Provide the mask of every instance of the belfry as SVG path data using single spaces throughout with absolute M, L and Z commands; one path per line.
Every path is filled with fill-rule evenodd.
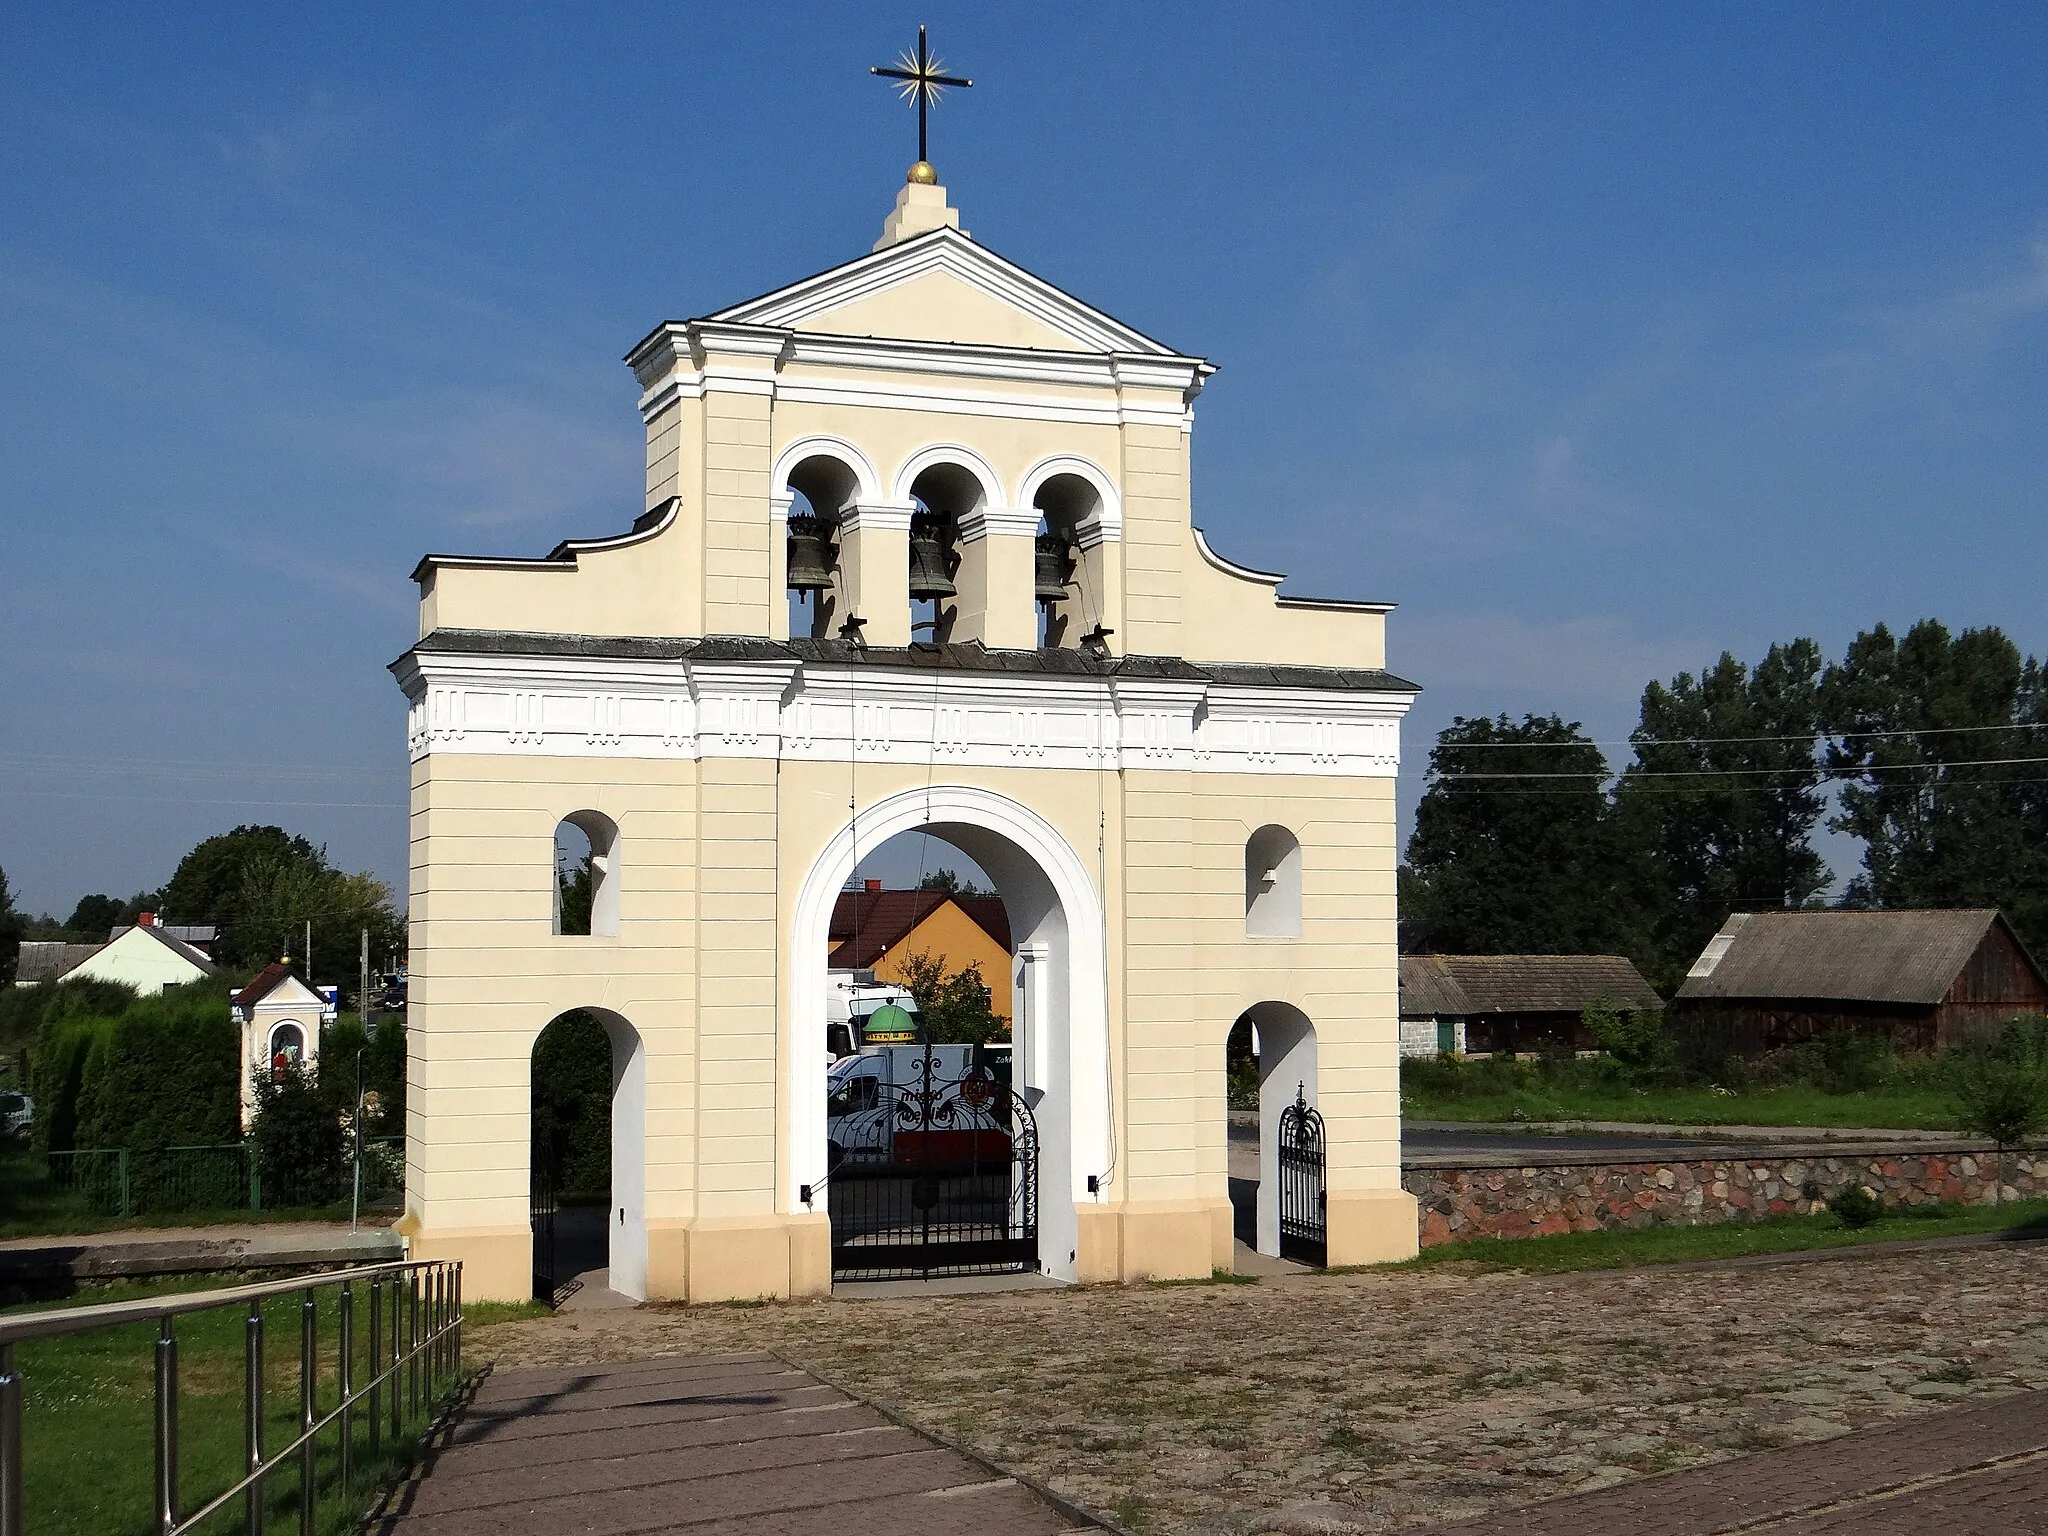
M 1348 1265 L 1413 1254 L 1417 1211 L 1400 1180 L 1394 798 L 1401 720 L 1415 689 L 1385 670 L 1387 604 L 1278 595 L 1282 577 L 1232 563 L 1192 521 L 1189 433 L 1210 363 L 1157 342 L 978 244 L 921 156 L 869 253 L 740 304 L 656 328 L 629 352 L 646 434 L 645 509 L 616 537 L 567 540 L 535 559 L 430 555 L 419 563 L 420 639 L 392 668 L 409 700 L 412 854 L 406 1231 L 415 1257 L 462 1257 L 472 1297 L 526 1297 L 535 1261 L 528 1091 L 534 1042 L 551 1019 L 587 1009 L 613 1043 L 609 1283 L 628 1295 L 701 1301 L 824 1294 L 861 1252 L 840 1194 L 853 1175 L 828 1107 L 827 924 L 858 862 L 890 837 L 919 831 L 955 846 L 993 879 L 1015 940 L 999 1163 L 970 1177 L 922 1173 L 907 1186 L 924 1241 L 971 1203 L 1001 1242 L 937 1259 L 1006 1264 L 1074 1282 L 1205 1276 L 1234 1262 L 1227 1170 L 1226 1037 L 1247 1019 L 1260 1037 L 1259 1247 Z M 590 839 L 588 933 L 562 931 L 553 839 L 565 821 Z M 928 1104 L 919 1142 L 897 1125 L 892 1157 L 939 1144 Z

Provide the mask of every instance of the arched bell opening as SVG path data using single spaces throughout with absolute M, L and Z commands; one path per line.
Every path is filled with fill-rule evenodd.
M 1034 549 L 1034 601 L 1038 612 L 1039 644 L 1044 647 L 1074 646 L 1101 622 L 1099 562 L 1089 560 L 1082 549 L 1084 531 L 1098 525 L 1102 510 L 1102 496 L 1088 480 L 1070 472 L 1050 476 L 1035 492 L 1032 503 L 1041 513 Z
M 638 1032 L 622 1016 L 604 1009 L 575 1009 L 556 1016 L 537 1036 L 531 1053 L 529 1172 L 535 1299 L 558 1300 L 576 1285 L 603 1286 L 634 1299 L 646 1298 L 645 1161 L 645 1051 Z
M 791 497 L 786 524 L 784 569 L 789 603 L 789 634 L 798 637 L 821 638 L 830 634 L 842 601 L 838 544 L 842 516 L 858 501 L 860 478 L 850 465 L 826 453 L 805 457 L 790 471 L 785 486 Z
M 955 580 L 962 562 L 957 548 L 961 521 L 983 510 L 987 498 L 980 479 L 962 465 L 940 462 L 921 471 L 911 484 L 911 500 L 915 508 L 909 530 L 908 589 L 911 612 L 910 634 L 913 642 L 943 643 L 951 637 L 959 590 Z

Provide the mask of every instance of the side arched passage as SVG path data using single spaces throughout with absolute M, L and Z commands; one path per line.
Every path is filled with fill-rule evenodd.
M 647 1256 L 645 1183 L 646 1053 L 640 1035 L 624 1017 L 605 1009 L 574 1009 L 557 1016 L 537 1035 L 531 1057 L 529 1167 L 536 1295 L 546 1299 L 580 1277 L 637 1300 L 647 1296 Z

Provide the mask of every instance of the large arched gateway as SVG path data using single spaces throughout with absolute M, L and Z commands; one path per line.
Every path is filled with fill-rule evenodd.
M 534 1283 L 529 1057 L 541 1026 L 573 1009 L 606 1022 L 617 1062 L 607 1244 L 614 1284 L 635 1294 L 701 1300 L 822 1293 L 874 1224 L 852 1233 L 827 1131 L 825 935 L 839 891 L 861 859 L 890 837 L 920 831 L 956 846 L 997 885 L 1015 946 L 1004 1133 L 1017 1193 L 988 1240 L 1005 1258 L 1072 1281 L 1201 1276 L 1233 1262 L 1224 1116 L 1226 1035 L 1249 1010 L 1272 1039 L 1310 1043 L 1285 1087 L 1313 1135 L 1310 1254 L 1349 1264 L 1413 1252 L 1415 1205 L 1400 1187 L 1394 882 L 1397 731 L 1414 689 L 1384 670 L 1387 604 L 1278 596 L 1280 578 L 1220 558 L 1191 522 L 1189 428 L 1209 363 L 1163 346 L 988 251 L 960 231 L 942 187 L 911 181 L 872 254 L 706 318 L 660 326 L 631 352 L 647 434 L 646 510 L 617 538 L 564 542 L 542 559 L 429 556 L 420 563 L 421 639 L 393 668 L 412 703 L 411 1080 L 406 1229 L 418 1256 L 463 1256 L 473 1295 L 524 1296 Z M 961 1203 L 991 1203 L 1002 1179 L 974 1155 Z M 984 1105 L 996 1074 L 966 1062 L 954 1076 Z M 935 1145 L 927 1118 L 905 1144 Z

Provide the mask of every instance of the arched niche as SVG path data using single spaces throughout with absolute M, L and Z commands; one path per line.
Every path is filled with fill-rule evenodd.
M 1302 855 L 1299 841 L 1287 827 L 1269 823 L 1253 832 L 1245 845 L 1245 930 L 1248 937 L 1269 938 L 1299 938 L 1302 932 Z

